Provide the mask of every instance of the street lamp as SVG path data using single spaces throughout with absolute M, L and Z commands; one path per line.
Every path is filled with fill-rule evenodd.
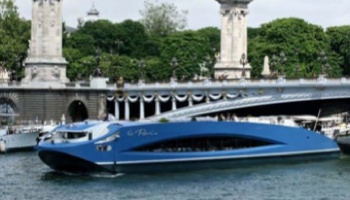
M 244 80 L 246 78 L 245 65 L 248 64 L 248 58 L 247 60 L 246 55 L 244 52 L 241 56 L 240 61 L 241 66 L 242 64 L 242 72 L 241 76 Z
M 117 54 L 119 57 L 120 50 L 120 46 L 123 45 L 123 41 L 122 41 L 118 39 L 115 41 L 115 43 L 117 46 Z
M 95 56 L 96 68 L 94 74 L 94 76 L 102 76 L 102 71 L 100 67 L 100 62 L 101 56 L 100 58 L 101 50 L 102 49 L 98 48 L 95 50 Z
M 280 56 L 273 55 L 271 60 L 270 65 L 272 73 L 272 74 L 276 74 L 276 72 L 278 76 L 283 76 L 284 74 L 284 68 L 287 61 L 287 58 L 284 52 L 282 50 L 279 55 Z M 277 66 L 279 66 L 279 69 L 276 69 Z
M 139 63 L 140 73 L 141 74 L 140 77 L 143 81 L 145 78 L 145 76 L 144 69 L 146 65 L 145 66 L 145 61 L 143 57 Z
M 326 54 L 324 50 L 321 50 L 320 54 L 319 52 L 318 60 L 321 62 L 322 66 L 322 72 L 320 72 L 324 75 L 326 75 L 327 72 L 330 67 L 329 63 L 328 62 L 328 56 L 327 58 Z
M 282 50 L 280 53 L 280 64 L 281 66 L 280 71 L 280 75 L 284 75 L 284 70 L 287 59 L 285 54 Z
M 108 73 L 110 80 L 114 81 L 112 82 L 117 82 L 120 76 L 120 71 L 119 66 L 117 60 L 118 59 L 119 61 L 119 58 L 116 58 L 114 52 L 115 54 L 115 52 L 113 48 L 114 47 L 110 47 L 109 54 L 109 73 Z
M 212 63 L 212 62 L 211 58 L 209 54 L 208 53 L 205 59 L 206 59 L 206 63 L 205 61 L 206 65 L 207 73 L 207 78 L 210 78 L 210 71 L 209 67 Z
M 172 78 L 175 79 L 176 79 L 176 69 L 178 65 L 178 61 L 176 57 L 173 57 L 170 64 L 172 68 Z
M 271 75 L 275 75 L 276 73 L 276 67 L 278 64 L 278 57 L 274 54 L 271 59 L 270 65 L 271 69 Z

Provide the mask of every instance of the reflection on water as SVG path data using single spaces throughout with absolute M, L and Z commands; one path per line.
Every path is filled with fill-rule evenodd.
M 350 158 L 345 156 L 338 160 L 294 164 L 272 165 L 264 165 L 238 169 L 220 170 L 212 170 L 196 172 L 140 175 L 125 175 L 121 174 L 113 175 L 107 174 L 77 175 L 54 172 L 41 162 L 35 152 L 19 153 L 0 155 L 0 199 L 126 199 L 157 199 L 161 200 L 166 199 L 192 200 L 197 199 L 314 199 L 350 199 Z

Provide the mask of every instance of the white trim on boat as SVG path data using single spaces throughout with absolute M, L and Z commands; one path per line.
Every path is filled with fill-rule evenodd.
M 320 150 L 304 151 L 293 152 L 281 153 L 277 153 L 261 154 L 247 155 L 227 156 L 204 157 L 196 158 L 191 158 L 171 159 L 147 160 L 137 161 L 130 161 L 110 162 L 96 162 L 97 165 L 111 165 L 116 164 L 120 165 L 133 164 L 156 163 L 177 162 L 183 162 L 198 161 L 221 160 L 230 159 L 251 158 L 275 157 L 280 156 L 295 156 L 305 154 L 312 154 L 325 153 L 340 152 L 340 148 L 333 148 L 329 149 Z

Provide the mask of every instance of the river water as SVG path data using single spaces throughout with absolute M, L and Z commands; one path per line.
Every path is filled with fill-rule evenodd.
M 120 200 L 142 200 L 146 199 L 155 200 L 210 200 L 255 199 L 315 199 L 319 200 L 350 199 L 350 157 L 343 156 L 338 160 L 333 160 L 317 162 L 276 165 L 264 165 L 241 169 L 218 170 L 150 175 L 103 175 L 81 176 L 56 173 L 41 162 L 35 152 L 26 152 L 24 153 L 10 153 L 0 155 L 0 200 L 56 200 L 84 200 L 93 199 L 103 200 L 107 199 Z

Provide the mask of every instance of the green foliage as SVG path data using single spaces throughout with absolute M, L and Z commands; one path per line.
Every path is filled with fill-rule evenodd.
M 259 77 L 262 70 L 264 56 L 267 55 L 272 58 L 274 54 L 280 60 L 280 52 L 284 52 L 287 60 L 283 63 L 278 59 L 277 63 L 275 67 L 275 71 L 282 70 L 283 67 L 287 77 L 294 77 L 297 70 L 299 75 L 305 77 L 311 77 L 315 74 L 321 74 L 322 63 L 318 59 L 321 50 L 325 51 L 331 66 L 329 74 L 332 76 L 340 76 L 340 69 L 338 60 L 335 54 L 330 51 L 329 39 L 323 30 L 320 26 L 310 24 L 301 19 L 295 18 L 287 18 L 285 19 L 278 19 L 266 24 L 262 25 L 260 29 L 250 34 L 255 37 L 249 40 L 249 53 L 251 66 L 254 66 L 252 73 L 253 77 Z
M 159 121 L 159 122 L 164 123 L 168 123 L 170 121 L 166 118 L 161 118 Z
M 120 77 L 124 77 L 122 78 L 127 82 L 135 82 L 140 78 L 139 61 L 139 60 L 126 56 L 122 55 L 120 56 L 114 56 L 112 59 L 111 68 L 109 72 L 109 75 L 110 79 L 116 80 Z
M 340 65 L 343 71 L 343 74 L 349 76 L 350 74 L 350 26 L 348 25 L 349 26 L 331 27 L 326 30 L 327 35 L 330 39 L 330 42 L 331 50 L 337 54 L 339 58 Z
M 193 31 L 184 31 L 182 32 L 175 33 L 165 38 L 162 44 L 161 55 L 163 63 L 163 69 L 164 74 L 168 73 L 166 77 L 171 77 L 173 69 L 171 63 L 173 57 L 177 58 L 178 64 L 175 69 L 177 78 L 180 79 L 188 80 L 193 78 L 194 74 L 200 74 L 199 64 L 202 64 L 205 60 L 207 54 L 211 53 L 211 48 L 209 39 L 202 36 L 197 32 Z
M 117 27 L 111 22 L 107 20 L 97 20 L 99 21 L 85 23 L 78 31 L 80 33 L 92 36 L 94 39 L 94 44 L 95 48 L 99 48 L 103 51 L 108 52 L 115 41 L 119 34 L 119 31 Z
M 77 32 L 75 32 L 68 38 L 67 39 L 65 48 L 70 48 L 77 49 L 81 54 L 85 56 L 94 54 L 95 52 L 95 40 L 93 36 L 93 35 Z
M 121 33 L 118 37 L 119 40 L 123 42 L 122 49 L 122 53 L 126 55 L 129 55 L 133 57 L 140 58 L 146 54 L 143 52 L 145 48 L 145 43 L 148 39 L 148 35 L 147 35 L 144 27 L 140 22 L 136 22 L 131 20 L 128 20 L 116 25 L 117 26 L 120 33 Z
M 144 10 L 141 10 L 140 13 L 142 17 L 141 22 L 144 26 L 146 30 L 149 35 L 163 37 L 180 30 L 182 30 L 186 27 L 187 23 L 187 11 L 178 11 L 177 7 L 173 3 L 169 3 L 163 2 L 161 3 L 157 2 L 153 3 L 149 1 L 144 1 Z
M 208 28 L 203 28 L 198 30 L 197 32 L 200 36 L 209 40 L 209 44 L 213 51 L 216 52 L 220 51 L 220 47 L 221 33 L 220 29 L 219 29 L 215 27 L 206 27 Z
M 144 70 L 145 72 L 146 77 L 146 81 L 154 82 L 158 81 L 163 80 L 168 76 L 168 73 L 164 71 L 164 68 L 162 68 L 162 61 L 157 57 L 151 57 L 146 60 L 146 66 Z
M 16 71 L 19 73 L 20 62 L 24 60 L 28 46 L 28 41 L 30 37 L 30 23 L 25 20 L 20 18 L 14 0 L 0 0 L 0 62 L 10 71 Z
M 82 58 L 84 54 L 81 53 L 78 49 L 70 48 L 64 48 L 63 51 L 63 55 L 70 64 L 67 68 L 67 76 L 70 80 L 74 80 L 74 81 L 82 79 L 83 63 L 80 63 L 80 59 Z

